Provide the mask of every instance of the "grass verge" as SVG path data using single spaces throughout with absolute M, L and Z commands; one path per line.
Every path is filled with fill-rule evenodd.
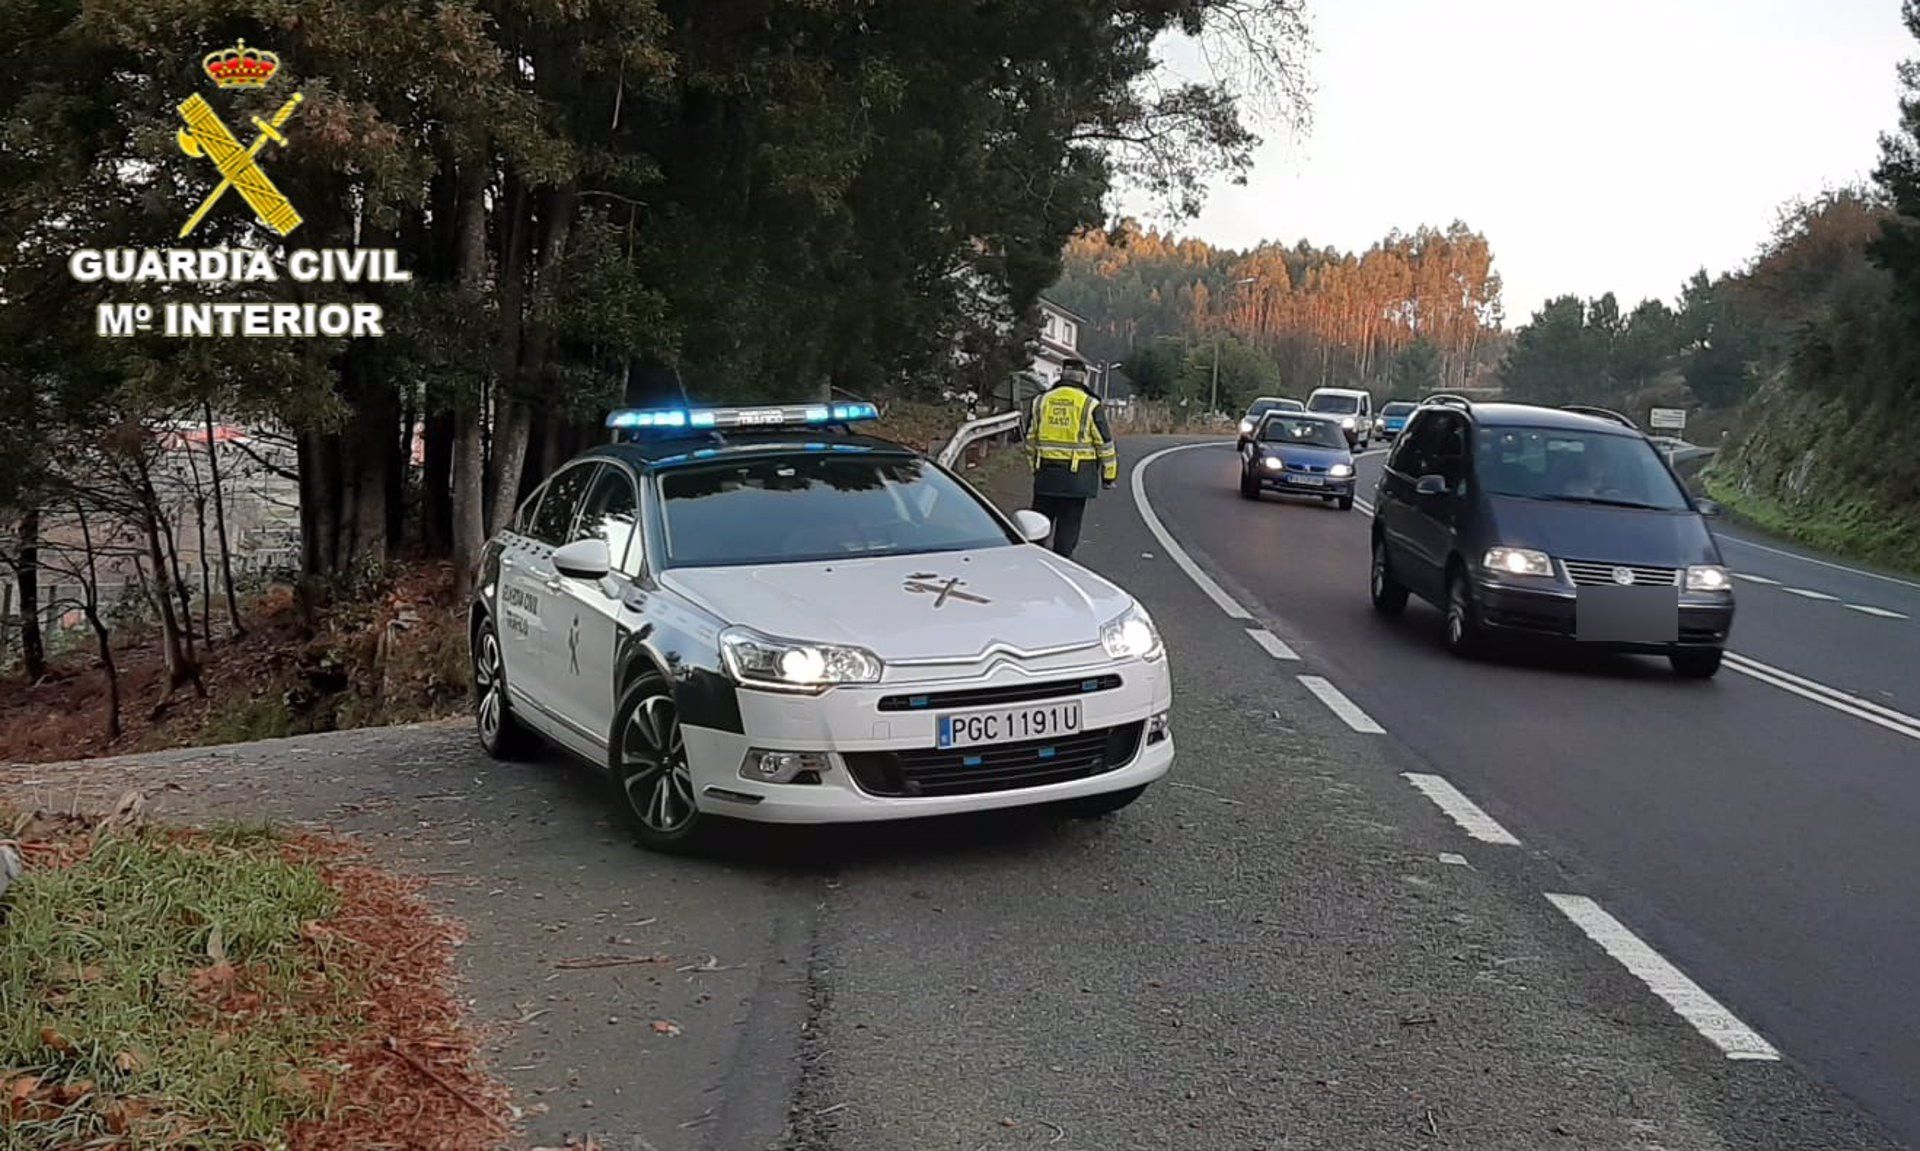
M 1835 555 L 1910 573 L 1920 573 L 1920 531 L 1911 520 L 1891 517 L 1886 509 L 1869 501 L 1840 501 L 1805 507 L 1792 506 L 1755 492 L 1742 492 L 1737 484 L 1709 468 L 1701 478 L 1705 491 L 1738 519 L 1759 529 Z
M 485 1077 L 446 984 L 452 929 L 420 906 L 407 882 L 355 863 L 340 843 L 242 827 L 203 832 L 133 826 L 124 802 L 120 818 L 101 821 L 44 813 L 2 819 L 28 862 L 24 875 L 0 896 L 0 1149 L 186 1147 L 225 1151 L 363 1146 L 486 1147 L 507 1134 L 505 1092 Z

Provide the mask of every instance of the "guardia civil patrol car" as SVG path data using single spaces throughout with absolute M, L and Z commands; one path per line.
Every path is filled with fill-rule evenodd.
M 600 767 L 642 845 L 683 850 L 719 817 L 794 823 L 880 820 L 1048 804 L 1089 816 L 1124 808 L 1171 768 L 1171 681 L 1162 641 L 1146 611 L 1119 587 L 1039 546 L 1051 525 L 1032 510 L 1006 516 L 931 459 L 851 427 L 879 415 L 873 404 L 839 403 L 618 411 L 607 417 L 617 442 L 588 451 L 551 474 L 483 553 L 470 615 L 478 733 L 490 755 L 511 757 L 533 732 Z

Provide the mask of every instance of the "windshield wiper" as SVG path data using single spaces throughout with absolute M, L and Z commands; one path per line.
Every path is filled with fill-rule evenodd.
M 1593 496 L 1561 495 L 1538 495 L 1530 498 L 1555 502 L 1569 502 L 1646 510 L 1675 510 L 1648 503 Z

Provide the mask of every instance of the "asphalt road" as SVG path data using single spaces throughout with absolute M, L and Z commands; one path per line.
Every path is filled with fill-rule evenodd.
M 1836 1086 L 1912 1144 L 1920 1137 L 1920 858 L 1920 723 L 1911 719 L 1920 695 L 1920 585 L 1725 532 L 1725 558 L 1742 577 L 1731 649 L 1743 655 L 1711 683 L 1676 681 L 1661 660 L 1580 654 L 1512 655 L 1477 663 L 1451 659 L 1439 645 L 1440 614 L 1417 601 L 1399 621 L 1373 615 L 1366 594 L 1370 520 L 1361 507 L 1349 513 L 1272 496 L 1251 504 L 1236 494 L 1237 459 L 1229 443 L 1177 451 L 1154 461 L 1144 487 L 1151 505 L 1191 556 L 1313 667 L 1325 674 L 1429 771 L 1443 776 L 1811 1075 Z M 1377 454 L 1360 461 L 1361 493 L 1369 497 L 1382 463 Z

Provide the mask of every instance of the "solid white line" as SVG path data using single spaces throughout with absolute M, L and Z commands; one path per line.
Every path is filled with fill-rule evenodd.
M 1734 572 L 1730 574 L 1736 579 L 1765 586 L 1780 586 L 1780 581 L 1765 577 L 1741 572 Z
M 1920 740 L 1920 717 L 1916 717 L 1738 654 L 1728 650 L 1724 656 L 1727 666 L 1741 673 L 1865 720 Z
M 1575 924 L 1730 1059 L 1739 1060 L 1776 1061 L 1781 1057 L 1776 1049 L 1589 897 L 1549 893 L 1545 896 Z
M 1356 497 L 1354 503 L 1356 507 L 1368 516 L 1373 516 L 1375 512 L 1374 506 L 1365 500 Z
M 1246 634 L 1276 660 L 1297 661 L 1300 657 L 1283 641 L 1265 629 L 1251 629 L 1246 629 Z
M 1919 590 L 1920 583 L 1844 565 L 1728 535 L 1715 534 L 1720 541 L 1742 546 L 1820 566 Z
M 1443 777 L 1433 774 L 1405 772 L 1403 777 L 1425 794 L 1447 815 L 1473 838 L 1485 842 L 1519 847 L 1520 841 L 1470 800 Z
M 1819 601 L 1836 601 L 1838 597 L 1822 592 L 1794 587 L 1783 587 L 1782 590 L 1788 594 Z
M 1209 442 L 1171 446 L 1150 454 L 1135 465 L 1131 473 L 1130 486 L 1137 509 L 1150 532 L 1181 569 L 1229 617 L 1241 620 L 1252 620 L 1252 614 L 1237 602 L 1195 563 L 1188 554 L 1170 535 L 1152 508 L 1146 496 L 1144 478 L 1150 465 L 1165 455 L 1195 448 L 1226 446 Z
M 1846 604 L 1848 608 L 1857 612 L 1886 619 L 1903 620 L 1910 618 L 1902 613 L 1872 606 L 1857 604 Z
M 1384 729 L 1324 677 L 1309 675 L 1299 675 L 1298 680 L 1353 730 L 1365 734 L 1384 734 Z

